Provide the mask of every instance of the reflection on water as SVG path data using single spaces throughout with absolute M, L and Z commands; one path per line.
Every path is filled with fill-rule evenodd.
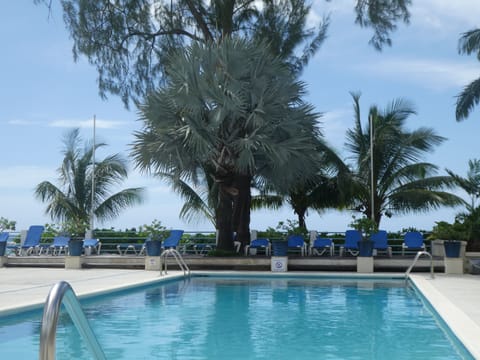
M 467 359 L 471 358 L 455 345 L 421 302 L 405 285 L 404 281 L 384 281 L 331 279 L 271 278 L 220 278 L 194 277 L 188 280 L 168 282 L 160 286 L 152 286 L 84 302 L 85 311 L 108 358 L 117 359 L 308 359 L 316 358 L 331 359 L 405 359 Z M 25 358 L 36 358 L 38 353 L 39 314 L 5 319 L 0 327 L 1 358 L 10 358 L 19 353 Z M 59 324 L 57 358 L 90 359 L 84 344 L 78 343 L 78 334 L 71 326 L 68 316 L 63 315 Z

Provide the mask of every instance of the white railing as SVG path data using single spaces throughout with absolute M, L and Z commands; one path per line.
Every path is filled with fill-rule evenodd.
M 167 249 L 163 251 L 160 257 L 160 274 L 161 276 L 163 272 L 163 270 L 166 275 L 167 273 L 167 263 L 168 263 L 167 259 L 170 254 L 175 260 L 176 260 L 177 264 L 184 273 L 184 275 L 190 275 L 190 270 L 188 266 L 185 262 L 181 254 L 175 249 L 171 248 L 172 249 Z M 164 270 L 163 267 L 163 263 L 164 265 Z
M 425 251 L 418 251 L 412 263 L 405 273 L 405 279 L 408 280 L 409 275 L 411 271 L 417 262 L 419 258 L 423 255 L 425 255 L 429 257 L 430 259 L 430 275 L 433 280 L 434 278 L 434 273 L 433 258 L 431 254 L 429 252 Z
M 56 332 L 62 301 L 81 337 L 85 340 L 93 359 L 98 360 L 106 360 L 104 353 L 98 342 L 97 338 L 93 332 L 83 311 L 77 297 L 69 283 L 62 281 L 53 286 L 48 295 L 44 308 L 41 327 L 40 340 L 40 347 L 39 360 L 54 360 L 56 351 Z

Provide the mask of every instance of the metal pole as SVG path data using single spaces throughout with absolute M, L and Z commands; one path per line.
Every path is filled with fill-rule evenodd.
M 370 133 L 370 164 L 371 186 L 371 220 L 375 222 L 375 208 L 374 204 L 375 200 L 374 191 L 375 191 L 374 182 L 374 161 L 373 152 L 374 144 L 373 117 L 371 113 L 369 117 Z
M 92 164 L 92 192 L 91 196 L 90 229 L 90 237 L 93 237 L 94 223 L 94 211 L 95 189 L 95 161 L 96 139 L 96 115 L 94 115 L 93 118 L 93 143 Z

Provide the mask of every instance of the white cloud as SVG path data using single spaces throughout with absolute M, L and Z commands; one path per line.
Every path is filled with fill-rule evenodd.
M 86 120 L 56 120 L 49 123 L 49 126 L 54 127 L 77 128 L 93 128 L 93 119 L 88 119 Z M 109 129 L 118 128 L 125 126 L 125 122 L 119 121 L 106 120 L 96 119 L 96 124 L 95 124 L 97 128 Z
M 406 81 L 415 83 L 425 88 L 436 90 L 446 89 L 452 87 L 457 88 L 470 82 L 480 76 L 480 66 L 472 64 L 465 64 L 457 62 L 438 61 L 426 59 L 394 58 L 383 58 L 378 61 L 365 64 L 357 65 L 361 71 L 367 71 L 373 74 L 381 74 Z
M 353 111 L 351 107 L 349 108 L 344 108 L 334 109 L 330 111 L 324 113 L 321 119 L 322 125 L 322 131 L 328 143 L 336 150 L 341 152 L 345 142 L 345 136 L 347 129 L 351 127 L 352 123 L 353 115 Z
M 51 181 L 55 179 L 56 175 L 55 169 L 35 166 L 14 166 L 2 168 L 2 173 L 6 175 L 0 177 L 0 187 L 2 190 L 9 189 L 23 189 L 26 191 L 32 192 L 36 185 L 45 180 Z
M 27 126 L 36 125 L 38 124 L 38 122 L 30 120 L 18 119 L 14 119 L 16 120 L 9 120 L 7 123 L 11 125 Z
M 82 120 L 69 120 L 67 119 L 55 120 L 48 122 L 43 121 L 45 120 L 31 120 L 19 119 L 9 120 L 7 124 L 13 125 L 24 126 L 28 126 L 37 125 L 44 126 L 45 124 L 49 127 L 68 128 L 93 128 L 93 118 L 90 119 Z M 130 123 L 123 121 L 96 119 L 96 128 L 101 129 L 116 129 L 125 127 L 130 125 Z
M 414 1 L 411 9 L 412 17 L 411 21 L 414 26 L 422 26 L 434 29 L 438 31 L 448 31 L 453 28 L 461 27 L 466 31 L 472 28 L 480 26 L 479 20 L 480 18 L 480 8 L 478 0 L 423 0 L 419 1 Z

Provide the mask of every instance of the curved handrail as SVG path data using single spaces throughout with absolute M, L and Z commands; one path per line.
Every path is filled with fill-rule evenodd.
M 416 255 L 413 262 L 407 270 L 405 274 L 405 279 L 408 280 L 409 275 L 411 271 L 417 262 L 421 255 L 427 255 L 430 259 L 430 274 L 432 279 L 434 279 L 434 275 L 433 258 L 431 254 L 429 252 L 425 251 L 418 251 Z
M 61 281 L 54 285 L 50 291 L 45 304 L 42 320 L 40 338 L 40 349 L 39 360 L 54 360 L 56 347 L 56 332 L 61 305 L 63 300 L 65 307 L 78 331 L 87 344 L 87 346 L 94 359 L 107 360 L 94 334 L 82 309 L 78 299 L 69 283 L 64 281 Z
M 171 254 L 175 259 L 180 268 L 184 273 L 185 276 L 186 274 L 190 275 L 190 270 L 188 266 L 184 260 L 181 254 L 175 249 L 171 248 L 172 249 L 167 249 L 161 253 L 161 260 L 163 257 L 165 265 L 165 270 L 163 270 L 163 267 L 161 263 L 160 268 L 160 275 L 162 275 L 163 271 L 167 274 L 167 262 L 166 260 L 167 256 Z

